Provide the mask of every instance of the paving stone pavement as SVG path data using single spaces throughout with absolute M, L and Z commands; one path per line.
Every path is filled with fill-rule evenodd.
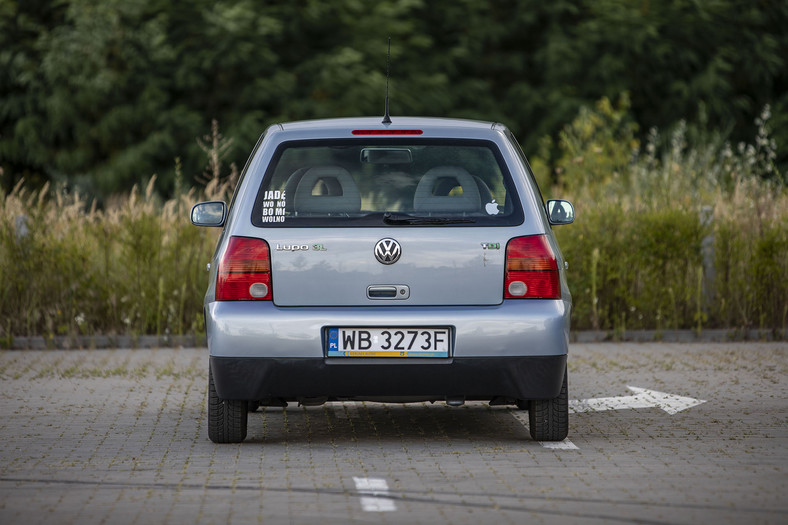
M 347 523 L 788 523 L 788 342 L 707 344 L 572 344 L 569 362 L 570 399 L 634 396 L 630 385 L 706 401 L 674 414 L 652 407 L 572 413 L 569 440 L 556 450 L 529 439 L 526 412 L 474 402 L 454 409 L 443 404 L 330 403 L 320 407 L 264 408 L 250 415 L 248 440 L 238 445 L 215 445 L 207 439 L 206 419 L 207 351 L 203 349 L 0 351 L 0 523 L 306 523 L 336 524 Z

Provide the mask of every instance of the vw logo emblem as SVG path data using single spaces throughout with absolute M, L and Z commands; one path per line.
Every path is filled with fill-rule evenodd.
M 380 263 L 388 265 L 392 264 L 398 261 L 401 255 L 401 245 L 394 239 L 387 238 L 381 240 L 376 243 L 374 251 L 376 258 Z

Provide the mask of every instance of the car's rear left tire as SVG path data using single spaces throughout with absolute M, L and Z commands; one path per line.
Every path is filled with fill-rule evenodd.
M 553 399 L 541 400 L 531 400 L 528 405 L 529 415 L 529 430 L 532 438 L 537 441 L 562 441 L 568 436 L 568 396 L 567 373 L 565 369 L 563 382 L 559 396 Z
M 210 440 L 216 443 L 238 443 L 243 441 L 247 435 L 248 401 L 220 399 L 216 391 L 212 371 L 209 367 L 208 417 L 208 431 Z

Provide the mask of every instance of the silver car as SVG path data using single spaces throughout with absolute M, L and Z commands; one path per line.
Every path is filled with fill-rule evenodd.
M 571 223 L 575 212 L 569 201 L 543 201 L 525 156 L 510 131 L 502 124 L 430 118 L 396 118 L 389 125 L 370 117 L 275 124 L 262 135 L 243 172 L 230 205 L 216 201 L 197 204 L 190 213 L 194 225 L 224 227 L 212 263 L 204 307 L 209 354 L 209 438 L 217 443 L 240 442 L 246 438 L 248 413 L 259 406 L 314 405 L 335 401 L 411 402 L 442 401 L 454 407 L 474 399 L 529 410 L 530 436 L 539 441 L 563 440 L 568 433 L 567 362 L 571 300 L 564 273 L 566 267 L 551 226 Z

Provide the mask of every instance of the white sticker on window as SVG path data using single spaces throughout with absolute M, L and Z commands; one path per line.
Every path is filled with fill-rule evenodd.
M 489 215 L 496 215 L 500 213 L 498 205 L 495 199 L 493 199 L 492 202 L 486 204 L 485 206 L 485 210 L 488 214 Z
M 264 195 L 264 199 L 262 205 L 262 223 L 280 223 L 285 221 L 286 196 L 285 191 L 266 190 Z

